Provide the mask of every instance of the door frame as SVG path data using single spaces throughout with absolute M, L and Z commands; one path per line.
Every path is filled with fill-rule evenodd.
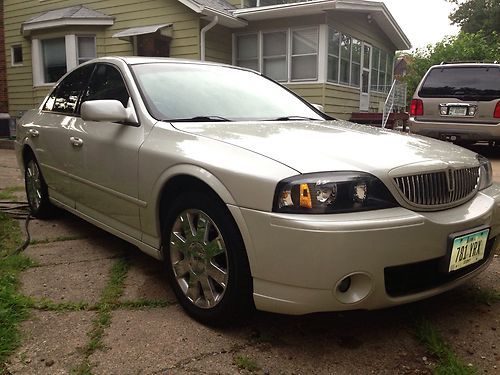
M 371 90 L 371 82 L 372 60 L 372 56 L 373 48 L 371 44 L 364 42 L 362 44 L 361 62 L 360 79 L 360 96 L 359 111 L 368 111 L 370 102 Z M 364 71 L 368 73 L 368 77 L 367 90 L 365 93 L 363 90 L 363 75 Z M 370 52 L 369 53 L 369 62 L 368 67 L 365 67 L 365 47 L 369 48 Z

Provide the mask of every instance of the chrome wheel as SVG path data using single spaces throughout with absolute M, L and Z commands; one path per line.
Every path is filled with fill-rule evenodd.
M 175 278 L 182 291 L 191 303 L 200 308 L 206 309 L 213 308 L 222 300 L 228 284 L 228 258 L 226 245 L 219 229 L 212 219 L 201 210 L 189 209 L 182 212 L 174 222 L 170 235 L 170 261 Z
M 29 204 L 33 211 L 39 210 L 42 200 L 42 193 L 43 195 L 42 187 L 42 183 L 40 171 L 38 165 L 35 160 L 31 159 L 27 164 L 26 169 L 26 191 Z

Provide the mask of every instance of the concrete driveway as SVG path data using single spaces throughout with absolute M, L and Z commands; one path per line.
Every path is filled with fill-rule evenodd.
M 53 221 L 31 221 L 32 243 L 25 252 L 37 263 L 22 274 L 22 293 L 38 301 L 31 311 L 31 317 L 22 324 L 22 344 L 6 366 L 12 374 L 235 374 L 242 373 L 281 374 L 418 374 L 431 373 L 438 360 L 418 338 L 415 322 L 425 320 L 435 328 L 457 356 L 466 364 L 486 373 L 495 373 L 500 363 L 500 303 L 484 303 L 478 296 L 485 291 L 500 291 L 500 261 L 497 255 L 487 271 L 466 285 L 444 295 L 414 304 L 380 311 L 319 314 L 297 317 L 260 313 L 236 327 L 221 329 L 208 328 L 193 321 L 182 311 L 164 278 L 161 264 L 145 255 L 132 246 L 69 214 L 64 214 Z M 0 150 L 0 189 L 22 185 L 22 180 L 16 168 L 13 151 Z M 479 150 L 492 158 L 496 178 L 500 183 L 500 151 Z M 23 198 L 23 192 L 16 192 L 19 198 Z

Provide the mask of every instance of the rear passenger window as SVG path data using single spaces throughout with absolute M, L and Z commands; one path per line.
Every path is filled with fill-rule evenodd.
M 124 107 L 127 107 L 129 96 L 126 86 L 119 71 L 114 66 L 99 63 L 93 75 L 91 82 L 87 91 L 84 95 L 82 102 L 90 100 L 108 100 L 112 99 L 120 101 Z
M 90 79 L 91 74 L 94 68 L 95 64 L 90 64 L 77 69 L 68 75 L 54 90 L 44 105 L 43 110 L 71 114 L 75 113 L 79 98 L 82 92 L 88 84 Z

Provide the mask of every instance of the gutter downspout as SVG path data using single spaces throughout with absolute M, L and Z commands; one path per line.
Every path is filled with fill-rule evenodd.
M 218 23 L 219 19 L 217 15 L 215 15 L 211 22 L 201 29 L 200 36 L 201 61 L 205 61 L 205 57 L 206 41 L 205 36 L 206 32 L 210 30 L 212 28 Z

